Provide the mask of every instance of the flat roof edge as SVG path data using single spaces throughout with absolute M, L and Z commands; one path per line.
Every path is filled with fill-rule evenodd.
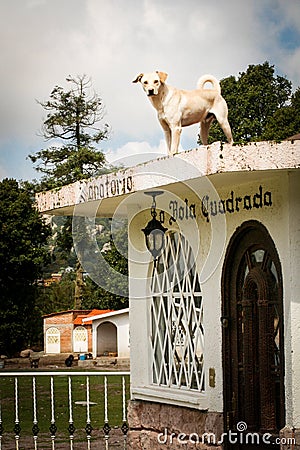
M 283 141 L 279 143 L 267 141 L 253 142 L 243 145 L 233 145 L 216 142 L 208 146 L 203 146 L 190 150 L 181 152 L 173 156 L 166 156 L 131 167 L 90 179 L 84 180 L 62 187 L 61 189 L 38 193 L 36 197 L 37 209 L 44 214 L 58 214 L 67 215 L 72 212 L 73 206 L 89 202 L 112 198 L 117 199 L 132 193 L 151 189 L 177 182 L 183 182 L 192 179 L 222 173 L 293 169 L 300 168 L 300 141 Z

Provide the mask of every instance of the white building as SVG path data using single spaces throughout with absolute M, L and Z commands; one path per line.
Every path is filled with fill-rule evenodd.
M 241 146 L 215 144 L 146 163 L 112 174 L 67 186 L 58 191 L 37 195 L 39 210 L 44 213 L 74 215 L 74 221 L 83 216 L 89 217 L 89 227 L 93 217 L 128 217 L 129 259 L 131 395 L 129 407 L 129 449 L 190 448 L 239 449 L 280 448 L 279 435 L 283 438 L 281 448 L 290 449 L 288 438 L 298 437 L 294 449 L 300 448 L 300 359 L 298 353 L 300 342 L 300 232 L 300 176 L 300 141 L 279 143 L 262 142 Z M 143 230 L 151 218 L 150 207 L 166 229 L 164 249 L 155 263 L 146 246 Z M 82 253 L 82 265 L 97 279 L 97 252 L 88 238 L 92 234 L 87 227 L 87 250 Z M 148 191 L 162 191 L 154 205 Z M 237 442 L 231 442 L 232 433 L 237 433 Z
M 108 313 L 96 315 L 82 320 L 83 323 L 92 321 L 92 352 L 94 359 L 98 356 L 117 356 L 120 358 L 129 358 L 130 351 L 129 334 L 129 307 L 121 310 L 108 312 Z

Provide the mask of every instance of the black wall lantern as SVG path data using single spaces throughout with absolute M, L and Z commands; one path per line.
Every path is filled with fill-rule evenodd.
M 156 261 L 161 252 L 164 247 L 164 235 L 167 230 L 162 224 L 161 222 L 156 219 L 157 214 L 156 209 L 156 199 L 155 201 L 156 196 L 163 194 L 163 191 L 150 191 L 144 193 L 147 195 L 152 196 L 153 202 L 152 200 L 151 213 L 152 219 L 148 223 L 145 228 L 142 229 L 145 235 L 145 239 L 147 248 L 152 255 L 154 259 L 154 265 L 156 265 Z

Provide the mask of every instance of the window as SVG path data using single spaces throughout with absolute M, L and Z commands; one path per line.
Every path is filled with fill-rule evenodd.
M 151 286 L 151 316 L 152 384 L 157 386 L 190 390 L 203 391 L 204 387 L 203 352 L 204 348 L 203 305 L 199 279 L 192 250 L 188 242 L 181 234 L 174 232 L 166 234 L 166 243 L 164 251 L 160 256 L 153 270 Z

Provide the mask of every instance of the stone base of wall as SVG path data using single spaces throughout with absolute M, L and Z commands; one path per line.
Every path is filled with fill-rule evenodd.
M 280 431 L 281 445 L 281 450 L 300 450 L 300 430 L 298 427 L 297 429 L 286 426 Z
M 222 413 L 214 413 L 163 404 L 140 401 L 130 401 L 128 409 L 128 421 L 130 430 L 128 434 L 127 449 L 138 450 L 173 450 L 186 449 L 184 450 L 196 449 L 203 450 L 211 448 L 215 450 L 220 450 L 223 448 L 217 443 L 221 441 L 221 436 L 223 432 L 223 417 Z

